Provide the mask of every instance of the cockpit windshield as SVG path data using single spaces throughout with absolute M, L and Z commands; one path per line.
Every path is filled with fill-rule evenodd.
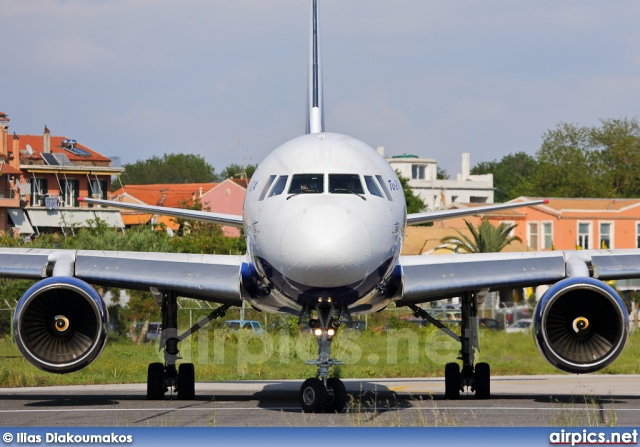
M 294 174 L 289 189 L 288 194 L 324 193 L 324 174 Z
M 360 195 L 364 194 L 364 190 L 360 178 L 359 174 L 329 174 L 329 192 L 336 194 L 356 194 Z

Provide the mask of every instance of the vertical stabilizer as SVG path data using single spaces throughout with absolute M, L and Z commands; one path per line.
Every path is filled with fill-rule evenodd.
M 312 0 L 310 37 L 309 50 L 307 107 L 306 134 L 324 132 L 324 118 L 322 78 L 321 60 L 318 15 L 318 0 Z

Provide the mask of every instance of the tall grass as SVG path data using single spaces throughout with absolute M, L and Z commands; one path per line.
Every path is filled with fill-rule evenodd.
M 315 368 L 303 362 L 317 356 L 316 340 L 308 333 L 293 337 L 286 332 L 270 333 L 263 336 L 255 336 L 245 333 L 230 333 L 223 330 L 200 331 L 181 344 L 181 356 L 196 365 L 197 380 L 202 382 L 247 379 L 302 379 L 315 375 Z M 423 328 L 384 332 L 343 330 L 336 336 L 331 356 L 346 363 L 333 369 L 334 374 L 344 378 L 386 378 L 443 376 L 444 363 L 456 360 L 459 345 L 431 328 Z M 49 374 L 39 370 L 23 359 L 14 343 L 7 338 L 0 339 L 0 387 L 44 386 L 74 384 L 145 383 L 147 364 L 163 360 L 156 344 L 135 345 L 123 337 L 110 340 L 98 360 L 84 370 L 64 375 Z M 539 354 L 530 335 L 483 331 L 480 337 L 481 350 L 475 360 L 487 362 L 491 365 L 493 375 L 542 374 L 560 373 Z M 640 366 L 636 360 L 640 355 L 640 332 L 630 335 L 627 347 L 616 361 L 600 373 L 607 374 L 632 374 L 640 372 Z

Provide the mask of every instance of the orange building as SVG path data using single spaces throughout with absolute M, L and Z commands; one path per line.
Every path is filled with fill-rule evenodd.
M 543 251 L 556 249 L 561 250 L 610 248 L 614 249 L 631 248 L 640 248 L 640 199 L 574 199 L 550 198 L 547 204 L 485 214 L 490 222 L 495 225 L 502 223 L 515 224 L 514 235 L 519 237 L 525 244 L 528 250 Z M 464 219 L 460 218 L 440 222 L 435 225 L 440 227 L 465 228 Z M 475 224 L 479 223 L 482 217 L 465 218 Z M 452 207 L 469 207 L 478 205 L 455 203 Z M 532 200 L 533 198 L 522 197 L 514 200 L 516 202 Z
M 9 117 L 0 111 L 0 232 L 13 235 L 72 230 L 76 227 L 86 226 L 93 220 L 100 218 L 110 226 L 124 227 L 118 211 L 79 203 L 78 197 L 95 197 L 108 198 L 112 176 L 120 175 L 124 168 L 114 165 L 111 159 L 65 136 L 52 136 L 46 126 L 42 135 L 8 134 Z

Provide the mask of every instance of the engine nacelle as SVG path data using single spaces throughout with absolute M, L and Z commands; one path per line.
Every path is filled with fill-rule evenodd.
M 535 311 L 534 320 L 535 339 L 539 350 L 550 363 L 561 370 L 572 373 L 588 373 L 600 370 L 615 360 L 625 346 L 628 334 L 628 313 L 623 301 L 615 290 L 603 282 L 589 277 L 565 279 L 551 286 L 539 301 Z
M 35 366 L 45 371 L 55 373 L 70 373 L 86 367 L 98 357 L 105 345 L 108 331 L 108 313 L 104 302 L 94 289 L 83 281 L 70 277 L 51 277 L 38 282 L 28 289 L 18 303 L 13 321 L 16 344 L 26 359 Z

